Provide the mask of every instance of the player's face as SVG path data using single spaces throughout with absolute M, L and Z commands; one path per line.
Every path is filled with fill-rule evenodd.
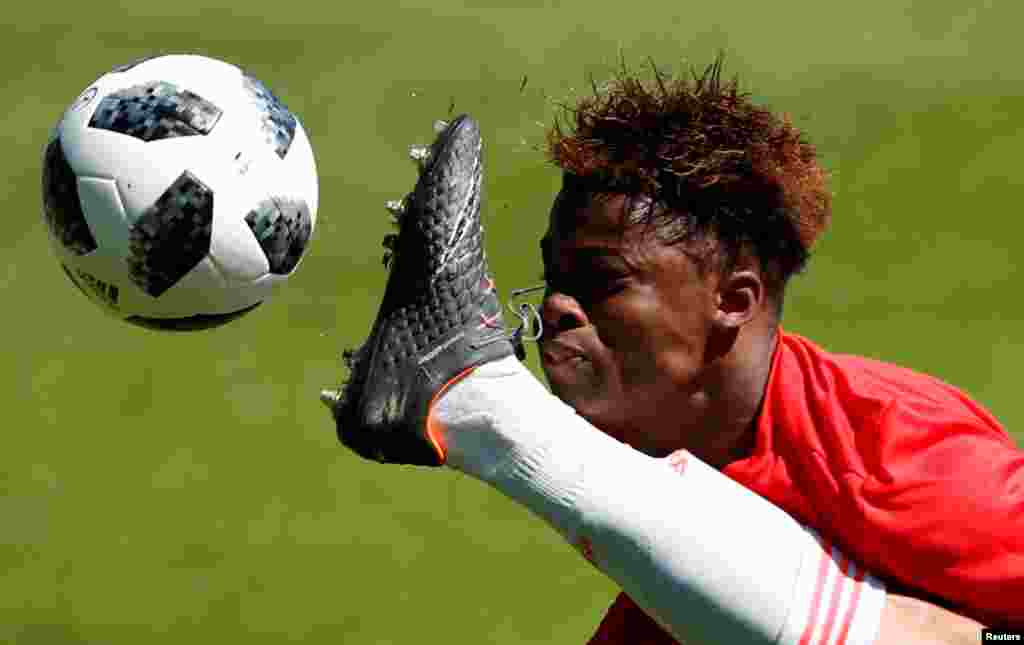
M 554 201 L 549 226 L 541 244 L 548 287 L 542 309 L 545 330 L 540 342 L 543 369 L 555 394 L 598 428 L 640 449 L 658 453 L 676 449 L 679 437 L 671 432 L 693 398 L 703 395 L 699 381 L 706 354 L 714 307 L 714 273 L 703 275 L 679 245 L 667 246 L 637 226 L 623 228 L 622 221 L 631 202 L 623 195 L 606 198 L 575 197 L 564 192 Z

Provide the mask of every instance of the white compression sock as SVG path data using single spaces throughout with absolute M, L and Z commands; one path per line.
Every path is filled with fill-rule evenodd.
M 681 450 L 667 459 L 651 458 L 601 433 L 551 394 L 513 357 L 482 366 L 449 389 L 436 404 L 432 415 L 447 451 L 447 464 L 497 488 L 547 521 L 676 638 L 711 642 L 869 644 L 876 638 L 886 594 L 882 585 L 777 507 Z

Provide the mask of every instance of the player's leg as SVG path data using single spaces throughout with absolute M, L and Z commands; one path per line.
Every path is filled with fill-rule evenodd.
M 551 394 L 514 358 L 486 364 L 450 388 L 433 408 L 431 422 L 447 455 L 448 465 L 490 484 L 539 515 L 582 551 L 674 636 L 714 642 L 779 643 L 818 642 L 874 643 L 885 599 L 884 587 L 832 546 L 773 505 L 693 457 L 680 453 L 669 459 L 653 459 L 601 433 Z

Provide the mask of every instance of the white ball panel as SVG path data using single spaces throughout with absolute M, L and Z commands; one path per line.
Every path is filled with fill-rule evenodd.
M 178 318 L 201 314 L 230 313 L 222 301 L 226 286 L 218 271 L 208 258 L 204 259 L 159 297 L 155 298 L 140 292 L 138 304 L 132 313 L 148 317 Z
M 208 136 L 220 149 L 225 160 L 224 165 L 225 170 L 230 170 L 236 177 L 247 178 L 254 175 L 274 174 L 280 171 L 282 162 L 273 149 L 265 140 L 265 134 L 261 129 L 259 115 L 252 103 L 244 102 L 236 106 L 222 119 Z
M 66 117 L 61 127 L 61 141 L 65 156 L 76 174 L 93 177 L 112 178 L 123 171 L 125 159 L 145 157 L 147 143 L 120 133 L 88 127 L 88 118 L 82 125 L 70 122 L 79 120 L 77 116 Z
M 76 281 L 93 301 L 98 304 L 108 313 L 121 317 L 127 316 L 137 311 L 141 297 L 146 296 L 130 279 L 123 257 L 102 247 L 87 255 L 79 256 L 72 254 L 61 248 L 54 248 L 59 260 L 65 266 L 76 276 Z
M 255 190 L 249 188 L 249 182 L 239 182 L 238 187 L 216 193 L 210 254 L 222 271 L 224 279 L 229 285 L 238 286 L 252 281 L 268 273 L 269 265 L 267 258 L 245 220 L 247 213 L 260 197 L 258 184 L 252 186 Z M 217 198 L 221 193 L 225 193 L 221 199 Z
M 213 191 L 214 208 L 217 200 L 217 179 L 220 174 L 214 148 L 202 137 L 183 137 L 146 143 L 147 149 L 144 154 L 127 158 L 122 161 L 122 169 L 118 174 L 118 184 L 129 222 L 133 223 L 164 194 L 167 189 L 186 171 Z
M 230 289 L 225 290 L 224 294 L 225 302 L 229 303 L 228 310 L 233 311 L 265 300 L 272 295 L 274 287 L 279 284 L 282 279 L 286 280 L 288 276 L 277 276 L 270 274 L 265 274 L 255 279 L 247 282 L 240 282 L 230 285 Z M 211 256 L 210 261 L 219 267 L 218 260 Z
M 283 172 L 287 177 L 285 181 L 292 189 L 292 194 L 303 199 L 308 205 L 312 224 L 315 231 L 316 220 L 318 211 L 318 176 L 316 164 L 312 148 L 307 135 L 301 123 L 297 123 L 295 135 L 290 149 L 283 162 L 285 168 Z
M 114 180 L 79 176 L 77 181 L 79 198 L 87 223 L 99 248 L 106 253 L 123 257 L 127 255 L 129 240 L 129 227 L 121 200 Z
M 189 168 L 192 159 L 206 157 L 211 147 L 202 141 L 202 137 L 186 137 L 146 142 L 119 133 L 91 128 L 80 130 L 66 127 L 62 135 L 63 148 L 69 163 L 77 175 L 98 178 L 115 179 L 128 222 L 133 223 L 145 209 L 149 208 L 182 173 Z
M 284 256 L 280 256 L 282 237 L 275 241 L 263 240 L 269 244 L 268 251 L 276 256 L 276 262 L 269 263 L 272 271 L 289 275 L 294 272 L 305 253 L 312 235 L 315 220 L 310 212 L 308 235 L 298 235 L 302 227 L 295 218 L 300 210 L 308 211 L 309 192 L 301 190 L 301 184 L 306 182 L 296 182 L 293 171 L 293 166 L 288 163 L 289 154 L 284 161 L 275 158 L 275 162 L 255 169 L 246 177 L 246 186 L 251 187 L 244 192 L 248 201 L 247 210 L 255 210 L 257 214 L 257 221 L 262 220 L 265 215 L 268 204 L 275 204 L 279 215 L 292 223 L 283 229 L 278 230 L 278 234 L 284 234 L 285 229 L 295 236 L 287 246 L 290 250 Z M 265 233 L 265 219 L 262 224 L 256 224 L 262 238 Z M 301 249 L 301 254 L 295 256 L 294 249 Z M 296 256 L 299 261 L 288 267 Z M 303 210 L 299 205 L 299 201 L 307 206 Z M 260 251 L 266 256 L 261 246 Z

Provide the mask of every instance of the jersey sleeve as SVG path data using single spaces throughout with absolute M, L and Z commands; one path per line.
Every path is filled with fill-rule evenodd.
M 967 410 L 952 413 L 946 408 L 919 401 L 909 403 L 897 400 L 887 407 L 879 425 L 857 439 L 865 467 L 862 473 L 845 475 L 843 485 L 853 494 L 840 494 L 830 516 L 833 534 L 869 569 L 892 576 L 897 583 L 949 601 L 950 606 L 991 625 L 1024 630 L 1024 454 L 990 419 Z
M 637 605 L 625 592 L 618 595 L 587 645 L 678 645 L 677 641 L 665 631 Z

